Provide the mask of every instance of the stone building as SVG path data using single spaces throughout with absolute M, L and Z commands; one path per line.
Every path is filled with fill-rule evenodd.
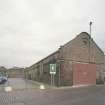
M 57 51 L 50 55 L 33 65 L 25 69 L 25 77 L 28 79 L 50 84 L 51 82 L 51 76 L 49 72 L 50 66 L 48 65 L 52 64 L 56 64 L 56 73 L 54 81 L 56 86 L 64 86 L 81 85 L 94 85 L 100 81 L 103 81 L 104 79 L 104 73 L 103 73 L 105 69 L 104 54 L 104 53 L 90 36 L 88 33 L 84 32 L 83 32 L 78 35 L 72 40 L 67 43 L 59 48 Z
M 9 78 L 24 78 L 24 68 L 15 67 L 7 69 L 7 74 Z
M 8 69 L 3 66 L 0 66 L 0 77 L 1 75 L 4 76 L 8 76 L 10 78 L 24 78 L 24 68 L 15 67 L 11 68 L 8 68 Z

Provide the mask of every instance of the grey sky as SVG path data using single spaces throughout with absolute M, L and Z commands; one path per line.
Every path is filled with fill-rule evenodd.
M 18 66 L 27 66 L 31 65 L 59 48 L 60 45 L 62 45 L 73 38 L 78 34 L 83 31 L 85 31 L 89 32 L 89 21 L 91 20 L 93 21 L 92 32 L 92 36 L 94 39 L 102 49 L 105 53 L 105 43 L 104 45 L 105 39 L 105 8 L 105 0 L 0 0 L 0 65 L 3 65 L 7 67 Z

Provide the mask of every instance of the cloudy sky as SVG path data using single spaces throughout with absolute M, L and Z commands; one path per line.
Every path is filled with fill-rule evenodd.
M 105 53 L 105 43 L 104 45 L 105 39 L 105 0 L 0 0 L 0 65 L 2 65 L 8 67 L 17 66 L 22 67 L 29 66 L 51 53 L 59 48 L 60 45 L 62 45 L 73 38 L 78 34 L 83 31 L 89 32 L 89 20 L 93 21 L 92 32 L 92 36 L 94 39 L 103 50 Z

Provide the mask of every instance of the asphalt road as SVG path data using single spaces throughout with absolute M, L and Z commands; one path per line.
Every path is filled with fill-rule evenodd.
M 57 88 L 52 89 L 50 88 L 43 90 L 38 89 L 34 88 L 31 88 L 31 85 L 29 89 L 23 88 L 21 90 L 19 86 L 25 87 L 23 86 L 25 81 L 22 79 L 11 79 L 9 83 L 13 85 L 13 87 L 16 83 L 19 88 L 19 89 L 11 91 L 11 92 L 0 91 L 0 105 L 105 105 L 105 86 L 93 86 L 89 87 L 73 88 L 63 88 L 55 89 Z M 30 85 L 31 83 L 28 84 L 28 81 L 27 84 L 28 85 Z

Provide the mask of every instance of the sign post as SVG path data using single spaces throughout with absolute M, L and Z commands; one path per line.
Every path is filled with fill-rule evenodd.
M 55 82 L 54 79 L 55 81 L 54 77 L 56 73 L 56 64 L 50 64 L 50 69 L 51 81 L 51 86 L 54 86 L 55 84 Z

